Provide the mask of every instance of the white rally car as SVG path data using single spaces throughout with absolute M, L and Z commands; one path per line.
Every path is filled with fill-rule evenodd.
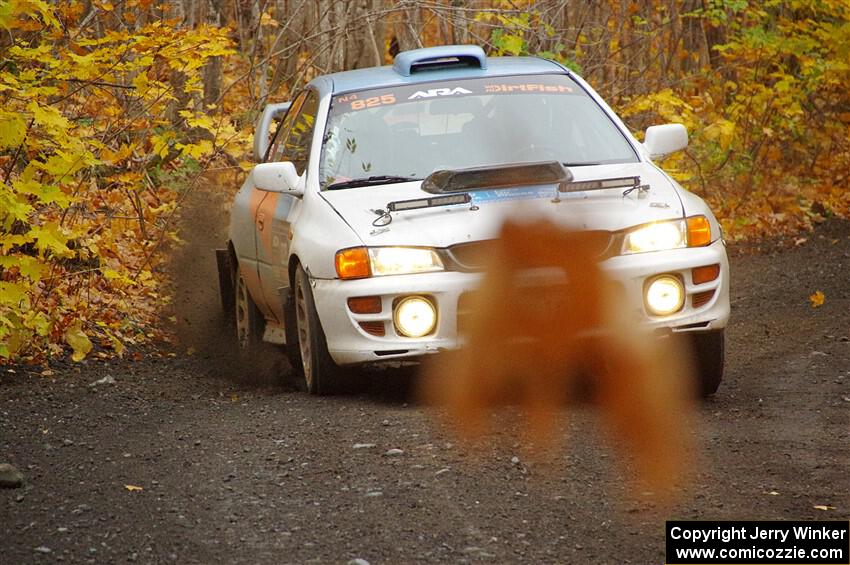
M 601 265 L 622 286 L 623 298 L 644 324 L 662 334 L 687 333 L 693 340 L 702 394 L 716 392 L 724 368 L 724 330 L 730 313 L 728 260 L 719 224 L 704 202 L 671 179 L 651 160 L 687 147 L 687 131 L 678 123 L 651 127 L 641 144 L 592 88 L 572 71 L 550 60 L 519 57 L 489 57 L 477 46 L 443 46 L 399 53 L 391 66 L 350 71 L 316 77 L 292 102 L 267 106 L 257 130 L 254 149 L 258 162 L 234 199 L 227 247 L 217 252 L 223 306 L 234 315 L 238 346 L 248 354 L 261 341 L 283 345 L 302 372 L 309 392 L 327 394 L 345 377 L 343 366 L 412 359 L 460 346 L 467 299 L 481 279 L 481 259 L 506 218 L 534 216 L 603 233 L 609 243 L 600 252 Z

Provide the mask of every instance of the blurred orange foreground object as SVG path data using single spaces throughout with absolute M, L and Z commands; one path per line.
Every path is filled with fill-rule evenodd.
M 671 339 L 662 341 L 639 327 L 624 298 L 597 263 L 608 239 L 592 232 L 567 231 L 545 220 L 529 224 L 505 223 L 480 288 L 472 297 L 472 311 L 465 348 L 440 357 L 426 369 L 422 379 L 424 399 L 447 408 L 447 416 L 462 437 L 473 440 L 485 431 L 489 408 L 520 404 L 533 442 L 546 445 L 561 430 L 556 430 L 557 414 L 579 374 L 589 376 L 600 410 L 625 450 L 634 455 L 639 477 L 650 486 L 662 490 L 676 481 L 684 467 L 689 435 L 688 416 L 692 380 L 686 358 L 674 346 Z

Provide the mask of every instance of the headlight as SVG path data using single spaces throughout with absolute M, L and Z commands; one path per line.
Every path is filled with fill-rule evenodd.
M 434 250 L 425 248 L 387 247 L 369 248 L 369 253 L 373 275 L 384 275 L 407 274 L 440 271 L 444 269 L 442 261 Z
M 652 223 L 637 227 L 626 233 L 623 244 L 622 253 L 626 254 L 647 252 L 708 245 L 711 241 L 710 223 L 705 216 L 695 216 L 685 219 Z
M 387 275 L 424 273 L 444 270 L 444 265 L 435 250 L 427 248 L 403 247 L 377 247 L 371 248 L 359 247 L 337 251 L 335 259 L 335 264 L 338 276 L 342 279 L 349 279 Z
M 627 233 L 624 242 L 623 253 L 639 253 L 687 247 L 687 238 L 684 220 L 670 222 L 661 222 L 645 225 Z

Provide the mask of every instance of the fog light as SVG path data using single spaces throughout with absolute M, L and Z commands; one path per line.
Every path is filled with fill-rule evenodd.
M 679 279 L 668 275 L 664 275 L 655 279 L 646 286 L 645 295 L 645 301 L 647 309 L 651 314 L 658 316 L 666 316 L 674 313 L 678 311 L 682 308 L 684 301 L 684 289 L 682 284 Z
M 437 313 L 434 304 L 429 300 L 423 297 L 417 296 L 403 298 L 397 303 L 394 313 L 394 324 L 399 333 L 407 337 L 419 338 L 429 334 L 435 329 L 437 318 Z

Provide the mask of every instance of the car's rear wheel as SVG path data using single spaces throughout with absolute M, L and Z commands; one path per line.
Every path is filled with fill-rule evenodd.
M 691 336 L 697 380 L 698 391 L 702 397 L 708 397 L 716 393 L 724 376 L 725 362 L 725 333 L 723 329 L 715 331 L 695 333 Z
M 339 367 L 335 364 L 328 351 L 326 338 L 317 313 L 312 292 L 306 272 L 299 264 L 295 273 L 295 308 L 298 339 L 304 383 L 307 391 L 312 394 L 324 395 L 333 394 L 338 389 L 339 379 Z
M 236 280 L 234 287 L 235 292 L 234 301 L 234 310 L 236 341 L 239 353 L 243 356 L 250 356 L 256 353 L 262 342 L 262 338 L 264 318 L 251 297 L 244 279 L 237 266 L 235 276 Z

